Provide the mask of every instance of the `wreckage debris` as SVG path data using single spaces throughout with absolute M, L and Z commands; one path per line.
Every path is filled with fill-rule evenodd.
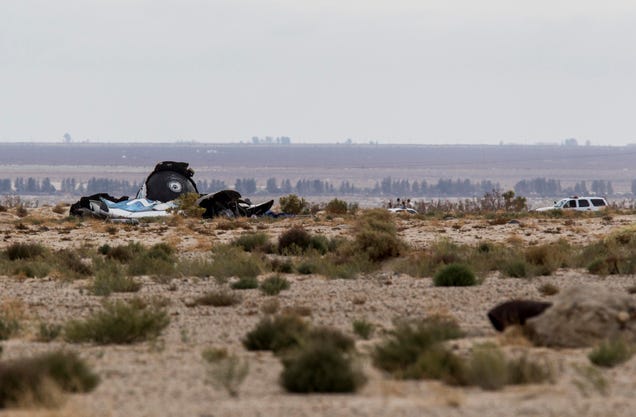
M 275 200 L 271 200 L 254 206 L 249 199 L 243 199 L 239 192 L 232 190 L 224 190 L 206 195 L 200 194 L 193 179 L 194 171 L 184 162 L 165 161 L 156 165 L 154 169 L 144 182 L 133 200 L 126 196 L 117 198 L 104 193 L 83 197 L 70 207 L 70 214 L 75 216 L 92 215 L 103 218 L 111 219 L 135 219 L 147 217 L 157 217 L 170 215 L 172 210 L 178 208 L 175 200 L 186 193 L 195 193 L 200 195 L 196 202 L 200 207 L 205 208 L 202 218 L 210 218 L 219 216 L 232 217 L 243 217 L 262 216 L 268 214 Z

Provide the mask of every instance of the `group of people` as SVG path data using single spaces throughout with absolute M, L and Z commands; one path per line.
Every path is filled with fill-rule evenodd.
M 410 208 L 414 208 L 413 204 L 410 199 L 401 198 L 397 198 L 395 204 L 391 198 L 388 202 L 387 207 L 388 208 L 405 208 L 403 209 Z

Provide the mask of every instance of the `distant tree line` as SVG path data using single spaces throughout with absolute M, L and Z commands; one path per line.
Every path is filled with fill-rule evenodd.
M 279 182 L 277 178 L 270 177 L 261 188 L 255 178 L 236 178 L 233 187 L 227 185 L 224 181 L 216 179 L 202 179 L 197 181 L 197 187 L 200 193 L 211 193 L 232 187 L 243 195 L 266 194 L 272 195 L 293 193 L 305 196 L 336 195 L 358 195 L 390 197 L 460 197 L 481 196 L 494 190 L 501 190 L 500 184 L 489 180 L 475 181 L 468 179 L 439 179 L 435 182 L 428 183 L 425 179 L 420 180 L 396 179 L 387 176 L 370 187 L 360 187 L 346 180 L 336 184 L 326 180 L 316 179 L 300 179 L 294 183 L 289 179 L 284 179 Z M 41 179 L 18 177 L 13 180 L 6 178 L 0 180 L 0 194 L 42 194 L 51 195 L 56 194 L 89 195 L 99 193 L 106 193 L 116 196 L 134 196 L 141 186 L 141 182 L 94 177 L 85 182 L 80 182 L 73 178 L 64 178 L 56 188 L 49 178 Z M 514 185 L 515 195 L 530 197 L 553 197 L 567 195 L 597 195 L 610 196 L 615 193 L 611 181 L 603 180 L 581 181 L 570 187 L 563 187 L 559 180 L 546 178 L 523 179 Z M 636 195 L 636 179 L 631 182 L 631 193 Z
M 591 180 L 589 189 L 585 180 L 578 182 L 572 187 L 563 188 L 559 180 L 542 178 L 536 178 L 531 180 L 523 180 L 516 183 L 514 187 L 515 194 L 529 196 L 557 196 L 566 194 L 571 195 L 590 195 L 607 196 L 615 194 L 613 188 L 611 181 L 605 180 Z M 636 180 L 632 180 L 631 192 L 636 195 Z

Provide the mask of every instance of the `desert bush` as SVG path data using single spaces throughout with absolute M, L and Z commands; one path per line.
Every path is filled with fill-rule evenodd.
M 525 260 L 519 259 L 513 259 L 507 261 L 503 263 L 501 267 L 502 271 L 506 276 L 516 278 L 525 278 L 529 276 L 529 269 L 528 265 Z
M 318 273 L 320 271 L 322 262 L 318 259 L 311 258 L 307 259 L 303 259 L 296 267 L 296 271 L 301 274 L 306 275 Z
M 358 222 L 354 239 L 355 245 L 354 251 L 364 253 L 372 262 L 379 262 L 389 258 L 399 256 L 405 245 L 398 237 L 396 228 L 390 213 L 385 210 L 368 210 L 363 215 Z
M 553 284 L 549 283 L 543 283 L 538 289 L 541 295 L 545 296 L 549 296 L 557 294 L 559 291 L 559 287 Z
M 539 363 L 528 359 L 527 355 L 524 355 L 516 359 L 508 360 L 507 367 L 508 378 L 506 383 L 514 385 L 540 383 L 553 380 L 554 376 L 554 370 L 552 365 L 548 363 Z
M 616 338 L 603 341 L 589 353 L 588 357 L 591 362 L 595 365 L 603 367 L 612 367 L 624 363 L 632 357 L 635 351 L 634 347 L 621 338 Z
M 278 249 L 281 254 L 287 254 L 285 253 L 296 254 L 302 253 L 310 247 L 311 241 L 311 235 L 301 226 L 294 226 L 281 234 L 278 239 Z
M 200 297 L 196 298 L 196 304 L 201 305 L 219 307 L 225 307 L 232 306 L 238 304 L 242 301 L 242 297 L 237 293 L 225 290 L 217 290 L 208 292 Z
M 434 316 L 423 320 L 398 322 L 393 330 L 389 331 L 383 341 L 376 346 L 372 354 L 373 362 L 375 366 L 390 373 L 399 378 L 413 377 L 413 369 L 421 354 L 440 342 L 461 337 L 463 334 L 456 322 L 447 318 Z
M 476 285 L 477 281 L 473 272 L 468 266 L 461 264 L 451 264 L 443 267 L 436 273 L 433 279 L 434 286 L 469 286 Z
M 329 214 L 334 215 L 342 215 L 347 214 L 348 209 L 348 205 L 345 201 L 335 198 L 330 200 L 325 207 L 325 211 Z
M 261 307 L 261 311 L 265 314 L 270 315 L 277 313 L 280 308 L 280 301 L 276 298 L 269 298 L 271 299 L 267 299 L 262 303 Z
M 572 253 L 572 249 L 568 243 L 562 240 L 555 243 L 533 246 L 526 249 L 525 254 L 526 261 L 533 266 L 534 273 L 538 275 L 550 275 L 559 268 L 562 267 L 568 266 L 569 259 L 573 258 Z
M 371 337 L 375 327 L 372 323 L 364 319 L 357 319 L 352 322 L 352 326 L 353 332 L 361 338 L 367 340 Z
M 21 218 L 25 217 L 28 215 L 28 211 L 24 205 L 21 204 L 17 206 L 15 212 L 16 210 L 16 215 Z
M 436 379 L 452 385 L 465 385 L 466 364 L 464 360 L 446 348 L 438 344 L 435 344 L 425 349 L 419 354 L 415 363 L 407 369 L 403 376 L 405 379 Z
M 201 196 L 197 193 L 192 192 L 190 193 L 181 194 L 175 201 L 176 205 L 176 212 L 183 215 L 187 217 L 191 217 L 200 218 L 206 210 L 197 204 L 197 201 Z
M 174 255 L 175 250 L 170 245 L 163 243 L 158 243 L 144 250 L 138 255 L 132 258 L 128 264 L 128 273 L 133 276 L 144 275 L 153 275 L 164 276 L 172 274 L 175 270 L 176 258 Z
M 141 254 L 144 250 L 143 246 L 139 243 L 135 242 L 131 242 L 126 245 L 120 245 L 113 247 L 106 244 L 102 246 L 97 250 L 108 258 L 116 260 L 122 263 L 127 263 L 133 259 Z
M 19 319 L 17 315 L 9 311 L 0 310 L 0 340 L 7 340 L 17 334 L 21 327 Z
M 53 212 L 57 214 L 65 214 L 68 212 L 69 208 L 64 205 L 65 204 L 58 203 L 52 208 L 52 212 Z
M 95 312 L 85 319 L 81 320 L 73 320 L 67 323 L 64 328 L 64 335 L 66 340 L 72 343 L 91 342 L 99 344 L 129 344 L 143 341 L 157 337 L 170 321 L 165 309 L 154 304 L 149 303 L 137 298 L 127 302 L 120 300 L 112 302 L 104 302 L 102 310 Z
M 277 295 L 282 291 L 290 288 L 290 283 L 286 278 L 279 275 L 273 275 L 263 280 L 259 286 L 260 290 L 267 295 Z
M 258 288 L 259 283 L 257 278 L 255 277 L 241 277 L 243 278 L 239 278 L 239 280 L 232 283 L 231 286 L 232 289 L 240 290 L 253 289 Z
M 269 236 L 265 233 L 259 232 L 250 232 L 242 234 L 232 242 L 233 245 L 241 248 L 246 251 L 250 252 L 257 251 L 268 253 L 272 253 L 272 245 L 269 240 Z
M 107 296 L 114 292 L 137 292 L 141 288 L 141 284 L 132 278 L 125 275 L 124 269 L 117 263 L 110 261 L 103 261 L 98 264 L 97 270 L 90 289 L 94 295 L 103 296 Z
M 43 259 L 41 260 L 18 260 L 7 263 L 4 267 L 7 273 L 9 273 L 14 276 L 33 278 L 39 278 L 46 277 L 51 271 L 50 263 Z
M 231 397 L 237 397 L 239 392 L 239 388 L 245 379 L 249 371 L 249 364 L 246 358 L 242 360 L 236 355 L 230 355 L 220 359 L 209 363 L 208 375 L 209 377 L 208 381 L 218 389 L 225 389 Z
M 48 405 L 52 400 L 50 391 L 52 382 L 60 390 L 68 392 L 88 392 L 93 390 L 99 382 L 98 376 L 92 372 L 85 362 L 74 353 L 61 351 L 44 354 L 29 358 L 22 358 L 0 362 L 0 408 L 18 404 L 27 398 L 32 405 Z
M 304 198 L 300 198 L 294 194 L 290 194 L 279 198 L 279 202 L 280 208 L 283 213 L 292 214 L 300 214 L 308 211 L 309 204 L 307 202 Z
M 210 267 L 210 271 L 214 277 L 221 282 L 230 277 L 235 276 L 240 278 L 247 277 L 257 277 L 261 272 L 261 264 L 260 260 L 251 254 L 243 251 L 235 247 L 229 246 L 220 246 L 215 249 L 213 262 Z
M 211 347 L 213 348 L 206 348 L 202 353 L 202 357 L 206 362 L 211 363 L 217 362 L 228 357 L 229 355 L 227 349 L 223 348 L 217 348 Z
M 355 343 L 353 339 L 336 328 L 325 326 L 319 326 L 317 327 L 311 328 L 306 338 L 303 342 L 303 344 L 310 344 L 315 343 L 330 344 L 342 352 L 352 352 L 355 348 Z
M 39 257 L 45 254 L 46 248 L 42 244 L 38 243 L 13 243 L 6 248 L 5 253 L 9 260 L 13 260 L 32 259 Z
M 49 342 L 54 340 L 58 338 L 62 331 L 62 325 L 55 323 L 49 323 L 41 322 L 39 326 L 38 331 L 37 340 L 41 342 Z
M 306 337 L 309 331 L 309 327 L 300 317 L 293 315 L 279 315 L 273 317 L 269 316 L 262 318 L 253 330 L 247 333 L 243 341 L 245 348 L 249 350 L 270 350 L 276 353 L 298 346 Z
M 76 275 L 84 277 L 84 276 L 88 276 L 93 274 L 93 270 L 89 264 L 83 262 L 80 256 L 76 251 L 66 250 L 61 250 L 56 253 L 56 262 L 62 267 L 64 272 L 71 272 Z
M 354 365 L 351 356 L 329 343 L 312 343 L 283 359 L 284 369 L 281 376 L 282 385 L 288 392 L 303 393 L 343 393 L 354 392 L 365 382 L 365 378 Z
M 193 277 L 206 277 L 213 276 L 217 271 L 212 261 L 207 259 L 202 259 L 197 257 L 192 259 L 181 259 L 177 264 L 174 271 L 184 276 Z
M 294 306 L 289 306 L 285 307 L 282 311 L 282 314 L 287 315 L 295 315 L 303 317 L 307 317 L 312 315 L 312 311 L 311 307 L 302 305 L 292 305 Z
M 330 243 L 329 239 L 322 235 L 311 235 L 310 240 L 309 248 L 314 250 L 323 255 L 329 251 L 330 247 Z
M 505 386 L 508 381 L 508 366 L 505 356 L 501 350 L 489 345 L 485 345 L 475 347 L 469 359 L 466 371 L 466 376 L 467 382 L 471 385 L 477 385 L 483 389 L 488 390 L 497 390 Z
M 271 269 L 272 271 L 282 273 L 292 273 L 294 269 L 294 266 L 291 261 L 287 259 L 281 260 L 277 258 L 270 260 Z

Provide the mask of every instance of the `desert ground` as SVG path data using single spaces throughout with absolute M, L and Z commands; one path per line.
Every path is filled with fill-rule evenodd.
M 591 348 L 565 349 L 535 347 L 515 331 L 496 333 L 485 313 L 500 302 L 518 298 L 549 301 L 553 297 L 538 291 L 543 284 L 550 283 L 562 290 L 571 286 L 610 287 L 624 291 L 636 284 L 634 275 L 595 276 L 584 269 L 559 269 L 551 275 L 528 278 L 507 278 L 497 271 L 482 275 L 480 285 L 468 287 L 434 287 L 431 277 L 418 278 L 394 271 L 388 262 L 377 271 L 350 279 L 333 279 L 314 274 L 284 274 L 292 286 L 276 296 L 266 296 L 257 289 L 242 290 L 242 302 L 226 308 L 192 304 L 192 300 L 206 292 L 225 287 L 212 277 L 175 276 L 166 281 L 147 276 L 137 277 L 142 286 L 136 294 L 114 293 L 108 299 L 163 297 L 171 322 L 156 340 L 126 345 L 105 345 L 65 342 L 62 337 L 45 343 L 36 339 L 39 322 L 64 323 L 99 309 L 104 297 L 89 293 L 90 277 L 71 280 L 55 274 L 46 277 L 0 276 L 0 302 L 19 306 L 23 312 L 23 324 L 18 334 L 2 343 L 2 361 L 62 348 L 77 352 L 101 378 L 98 387 L 90 393 L 64 395 L 64 400 L 55 410 L 26 407 L 5 409 L 0 415 L 15 416 L 215 416 L 336 416 L 633 416 L 636 405 L 636 359 L 610 369 L 598 368 L 603 384 L 582 370 L 591 366 L 587 356 Z M 0 214 L 0 251 L 17 242 L 38 242 L 55 250 L 121 245 L 136 241 L 146 245 L 164 242 L 175 246 L 180 257 L 204 256 L 217 245 L 226 243 L 248 230 L 267 233 L 273 241 L 292 226 L 301 225 L 311 233 L 351 238 L 356 216 L 311 216 L 270 220 L 260 219 L 237 219 L 234 228 L 219 227 L 224 220 L 169 220 L 137 225 L 107 223 L 97 219 L 68 220 L 65 213 L 55 213 L 52 207 L 39 207 L 21 218 L 11 209 Z M 396 319 L 421 317 L 441 313 L 453 317 L 466 335 L 449 343 L 459 353 L 478 343 L 491 342 L 510 354 L 522 352 L 551 362 L 556 370 L 553 382 L 508 386 L 494 392 L 475 387 L 458 387 L 431 380 L 398 380 L 373 367 L 370 353 Z M 270 352 L 245 350 L 241 341 L 265 314 L 261 309 L 275 297 L 281 309 L 302 307 L 310 313 L 305 319 L 314 324 L 332 326 L 355 338 L 360 366 L 368 381 L 354 394 L 289 394 L 280 385 L 281 361 Z M 422 250 L 441 239 L 473 245 L 485 242 L 533 246 L 564 239 L 573 244 L 590 244 L 620 229 L 634 225 L 636 215 L 615 213 L 606 216 L 528 217 L 498 224 L 483 216 L 436 218 L 395 217 L 399 235 L 414 250 Z M 208 364 L 201 358 L 203 350 L 221 347 L 247 361 L 250 370 L 234 397 L 209 382 Z M 369 341 L 354 335 L 351 321 L 363 318 L 376 327 Z

